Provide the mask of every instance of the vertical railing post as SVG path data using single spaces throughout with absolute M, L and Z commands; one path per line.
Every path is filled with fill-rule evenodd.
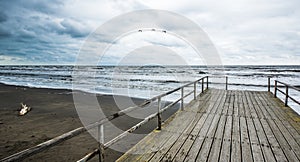
M 270 77 L 268 77 L 268 92 L 270 92 Z
M 99 125 L 98 126 L 98 135 L 99 137 L 98 136 L 99 140 L 99 162 L 104 162 L 104 129 L 103 124 Z
M 277 80 L 275 80 L 274 91 L 274 96 L 276 99 L 277 95 Z
M 228 90 L 228 76 L 224 77 L 226 78 L 225 90 Z
M 288 86 L 286 85 L 285 84 L 286 88 L 286 93 L 285 102 L 285 106 L 288 106 L 288 96 L 289 98 L 288 91 Z
M 161 116 L 160 112 L 161 106 L 161 97 L 159 97 L 158 100 L 158 108 L 157 106 L 158 110 L 157 118 L 158 120 L 158 125 L 157 130 L 161 130 L 161 122 L 162 124 L 161 120 Z
M 195 101 L 197 96 L 196 89 L 196 85 L 198 81 L 195 81 L 194 84 L 194 99 Z
M 182 87 L 181 90 L 181 110 L 184 110 L 184 87 Z
M 202 78 L 202 94 L 204 90 L 204 78 Z
M 206 76 L 207 80 L 206 85 L 207 83 L 206 87 L 208 90 L 208 76 Z

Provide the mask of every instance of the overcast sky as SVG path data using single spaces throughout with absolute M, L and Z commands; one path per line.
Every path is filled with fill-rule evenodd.
M 78 53 L 82 45 L 89 35 L 104 23 L 119 15 L 136 10 L 149 9 L 154 9 L 167 10 L 184 16 L 198 24 L 209 36 L 219 52 L 223 64 L 268 64 L 289 64 L 300 65 L 300 0 L 294 0 L 202 0 L 153 0 L 149 1 L 143 0 L 67 0 L 63 1 L 57 0 L 44 1 L 40 0 L 0 0 L 0 64 L 74 64 Z M 144 37 L 134 34 L 123 38 L 116 43 L 115 47 L 112 47 L 107 56 L 103 61 L 107 64 L 112 64 L 122 56 L 125 48 L 134 40 L 141 43 L 146 47 L 152 47 L 159 44 L 161 46 L 162 52 L 169 48 L 173 51 L 181 51 L 182 55 L 179 57 L 186 57 L 190 64 L 200 64 L 204 63 L 188 54 L 190 50 L 174 37 L 170 36 L 167 39 L 157 34 L 151 37 Z M 135 53 L 141 49 L 150 49 L 137 46 L 136 49 L 132 48 Z M 133 59 L 138 62 L 140 57 Z M 156 53 L 155 57 L 160 57 Z

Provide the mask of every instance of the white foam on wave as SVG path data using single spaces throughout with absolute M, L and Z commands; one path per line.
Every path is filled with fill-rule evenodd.
M 74 81 L 71 75 L 75 74 L 81 77 L 81 79 L 75 81 L 79 85 L 83 86 L 74 87 L 79 90 L 91 93 L 124 95 L 132 97 L 147 98 L 153 97 L 152 95 L 164 93 L 178 87 L 191 81 L 193 81 L 206 75 L 205 73 L 210 72 L 208 75 L 213 75 L 218 74 L 222 75 L 227 74 L 229 84 L 228 88 L 236 90 L 254 90 L 256 91 L 267 90 L 268 76 L 272 75 L 271 84 L 274 85 L 274 79 L 294 85 L 299 85 L 298 81 L 300 80 L 300 66 L 233 66 L 222 68 L 219 67 L 210 69 L 206 67 L 201 67 L 197 66 L 191 67 L 178 67 L 174 66 L 170 67 L 116 67 L 111 66 L 103 67 L 79 67 L 77 71 L 74 74 L 73 66 L 0 66 L 0 82 L 6 84 L 42 88 L 65 89 L 72 89 L 73 87 L 72 83 Z M 210 77 L 209 82 L 216 82 L 219 84 L 211 84 L 210 87 L 224 89 L 225 78 L 214 79 Z M 178 94 L 175 94 L 166 100 L 173 100 L 178 99 Z M 300 99 L 300 93 L 296 92 L 290 95 L 295 95 L 295 98 Z M 128 89 L 125 94 L 122 89 Z M 299 113 L 299 109 L 295 110 Z

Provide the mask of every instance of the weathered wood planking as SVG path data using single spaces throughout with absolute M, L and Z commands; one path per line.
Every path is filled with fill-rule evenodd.
M 210 89 L 195 100 L 189 103 L 183 111 L 179 111 L 164 123 L 161 131 L 154 131 L 147 136 L 121 157 L 117 161 L 223 161 L 300 161 L 300 117 L 288 107 L 284 107 L 284 104 L 268 92 L 244 91 L 228 91 L 224 90 Z

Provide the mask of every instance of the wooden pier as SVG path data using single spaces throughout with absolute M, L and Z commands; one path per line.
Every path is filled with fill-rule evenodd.
M 43 151 L 80 134 L 87 130 L 94 129 L 99 132 L 99 144 L 97 149 L 77 161 L 84 162 L 96 157 L 101 161 L 110 161 L 104 158 L 105 150 L 148 122 L 153 119 L 157 118 L 157 129 L 152 132 L 117 160 L 121 161 L 219 161 L 300 161 L 300 116 L 288 106 L 289 99 L 300 106 L 300 101 L 293 98 L 289 92 L 291 90 L 300 92 L 300 88 L 275 80 L 274 93 L 270 93 L 272 86 L 268 77 L 268 91 L 246 91 L 228 90 L 228 78 L 226 75 L 225 90 L 215 89 L 209 88 L 209 76 L 205 76 L 195 81 L 186 84 L 172 90 L 149 99 L 138 105 L 121 110 L 85 127 L 80 127 L 49 140 L 35 146 L 9 156 L 0 160 L 5 162 L 14 161 L 21 161 L 33 155 Z M 109 141 L 105 142 L 103 139 L 103 124 L 111 121 L 130 112 L 143 108 L 151 103 L 157 105 L 157 112 L 150 115 L 138 123 Z M 181 109 L 165 121 L 162 121 L 161 114 L 179 103 Z M 179 92 L 180 98 L 162 108 L 161 101 L 167 96 Z M 277 97 L 277 93 L 281 93 L 285 96 L 284 103 Z M 193 100 L 185 105 L 187 96 L 192 96 Z
M 161 130 L 152 132 L 126 153 L 117 160 L 119 161 L 221 161 L 300 161 L 300 117 L 290 108 L 285 106 L 285 104 L 269 92 L 243 91 L 208 89 L 187 105 L 183 109 L 179 111 L 161 125 Z

